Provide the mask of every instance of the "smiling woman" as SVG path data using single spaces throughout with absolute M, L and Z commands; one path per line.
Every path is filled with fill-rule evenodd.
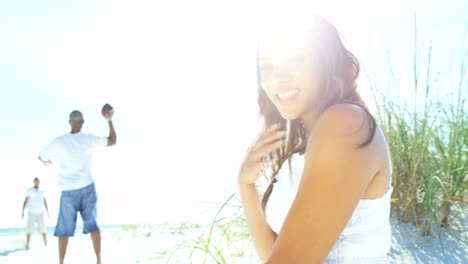
M 240 171 L 238 179 L 241 197 L 250 231 L 260 258 L 268 263 L 361 263 L 386 263 L 390 245 L 390 227 L 391 161 L 387 143 L 383 134 L 358 93 L 356 82 L 359 72 L 359 64 L 355 56 L 345 48 L 335 27 L 317 15 L 312 19 L 280 26 L 262 36 L 259 43 L 257 56 L 258 100 L 265 127 L 249 150 Z M 257 179 L 262 172 L 270 176 L 271 182 L 260 201 L 256 185 Z M 289 176 L 285 171 L 289 162 Z

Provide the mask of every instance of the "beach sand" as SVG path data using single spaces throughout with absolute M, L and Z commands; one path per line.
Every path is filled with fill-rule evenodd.
M 174 242 L 175 236 L 165 235 L 159 235 L 158 237 L 148 238 L 143 234 L 120 228 L 102 228 L 102 257 L 103 263 L 115 264 L 124 263 L 132 264 L 133 263 L 159 263 L 154 258 L 157 254 L 158 250 Z M 9 236 L 8 239 L 3 238 L 0 242 L 0 264 L 49 264 L 58 263 L 58 245 L 57 238 L 48 233 L 48 238 L 49 242 L 46 248 L 43 243 L 42 238 L 39 234 L 33 235 L 31 241 L 29 250 L 22 249 L 25 238 L 22 236 Z M 65 259 L 65 263 L 70 264 L 79 264 L 96 263 L 95 257 L 90 236 L 77 232 L 74 237 L 70 238 Z
M 189 247 L 163 253 L 164 258 L 157 259 L 165 250 L 174 249 L 176 245 L 184 245 L 193 230 L 179 230 L 165 226 L 151 226 L 123 225 L 102 228 L 102 255 L 103 263 L 109 264 L 184 263 L 190 263 L 190 251 Z M 468 247 L 466 229 L 466 223 L 462 222 L 457 228 L 450 228 L 446 229 L 436 228 L 432 236 L 423 237 L 419 235 L 415 226 L 408 224 L 400 224 L 392 220 L 393 235 L 390 256 L 391 263 L 468 263 Z M 18 231 L 16 235 L 0 236 L 0 264 L 50 264 L 57 263 L 57 239 L 48 233 L 49 246 L 45 247 L 39 234 L 33 235 L 29 250 L 22 249 L 25 237 Z M 90 237 L 77 232 L 74 237 L 70 239 L 65 264 L 79 264 L 96 263 Z M 259 263 L 251 244 L 244 244 L 235 247 L 223 248 L 226 263 Z M 197 250 L 191 259 L 193 263 L 203 263 L 205 255 Z M 207 256 L 206 263 L 214 263 L 213 259 Z M 174 252 L 168 261 L 170 252 Z M 239 256 L 241 251 L 245 256 Z

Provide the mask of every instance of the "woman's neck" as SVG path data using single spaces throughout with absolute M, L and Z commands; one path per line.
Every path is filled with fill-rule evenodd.
M 319 117 L 319 113 L 318 113 L 315 111 L 312 111 L 305 113 L 300 119 L 305 130 L 307 134 L 311 134 L 310 133 L 313 128 Z

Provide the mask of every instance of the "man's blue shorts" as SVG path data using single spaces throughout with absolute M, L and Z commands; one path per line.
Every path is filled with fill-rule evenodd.
M 76 228 L 77 213 L 80 212 L 83 224 L 83 233 L 86 234 L 98 231 L 100 230 L 97 224 L 97 196 L 94 183 L 80 189 L 68 191 L 62 191 L 60 202 L 59 214 L 57 224 L 55 228 L 54 236 L 59 237 L 73 237 Z

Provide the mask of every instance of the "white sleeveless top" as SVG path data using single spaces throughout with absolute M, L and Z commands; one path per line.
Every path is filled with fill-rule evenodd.
M 391 242 L 391 228 L 389 220 L 390 216 L 390 202 L 392 187 L 390 187 L 386 194 L 379 198 L 371 200 L 360 200 L 349 221 L 334 245 L 326 259 L 325 263 L 388 263 L 387 255 L 390 250 Z M 288 162 L 284 163 L 277 177 L 277 181 L 270 196 L 265 212 L 267 221 L 275 233 L 279 233 L 298 190 L 304 166 L 304 159 L 303 155 L 295 154 L 292 156 L 291 177 Z

